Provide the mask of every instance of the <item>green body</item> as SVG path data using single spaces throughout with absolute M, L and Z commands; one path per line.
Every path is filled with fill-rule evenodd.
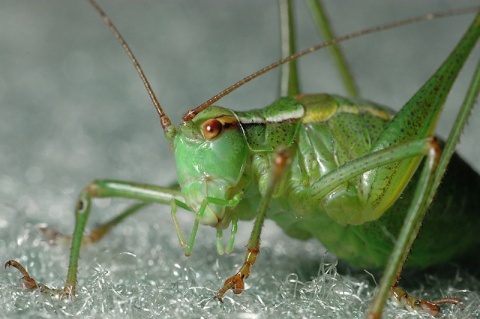
M 341 97 L 322 94 L 285 97 L 263 109 L 246 112 L 236 112 L 215 106 L 205 109 L 190 121 L 181 124 L 172 144 L 175 153 L 179 182 L 187 206 L 197 213 L 197 222 L 223 230 L 237 217 L 245 219 L 253 218 L 269 186 L 276 150 L 285 146 L 293 160 L 289 170 L 276 185 L 267 216 L 275 221 L 291 236 L 304 239 L 314 237 L 320 240 L 331 252 L 357 266 L 378 268 L 386 265 L 407 215 L 418 208 L 409 207 L 426 205 L 432 195 L 424 196 L 420 193 L 423 186 L 432 194 L 429 175 L 434 173 L 435 167 L 431 167 L 424 174 L 425 181 L 418 182 L 420 174 L 414 175 L 423 157 L 435 149 L 428 145 L 429 151 L 419 150 L 412 154 L 368 170 L 368 155 L 380 157 L 379 152 L 392 150 L 396 147 L 432 136 L 445 100 L 456 77 L 478 38 L 480 33 L 480 14 L 458 45 L 440 68 L 395 116 L 386 109 L 361 100 L 352 101 Z M 422 268 L 463 256 L 478 248 L 480 243 L 476 233 L 480 226 L 479 202 L 474 199 L 480 188 L 480 177 L 458 157 L 454 156 L 446 179 L 422 231 L 408 260 L 408 265 Z M 206 134 L 206 122 L 217 121 L 218 131 L 213 137 Z M 341 167 L 348 167 L 353 173 L 352 177 L 342 182 Z M 331 189 L 324 185 L 327 175 L 334 179 Z M 352 160 L 362 159 L 362 164 L 355 168 Z M 260 238 L 260 232 L 253 231 L 252 236 Z M 242 200 L 231 202 L 235 195 Z M 421 224 L 408 228 L 412 231 Z
M 235 137 L 202 142 L 210 146 L 197 147 L 196 152 L 208 150 L 205 154 L 193 154 L 192 148 L 182 153 L 183 148 L 175 144 L 176 157 L 187 160 L 177 161 L 180 186 L 185 183 L 182 172 L 189 172 L 188 177 L 195 176 L 187 167 L 198 167 L 198 159 L 210 155 L 211 173 L 202 167 L 197 175 L 222 176 L 235 175 L 230 179 L 232 192 L 226 192 L 223 199 L 227 199 L 231 193 L 242 191 L 244 195 L 238 206 L 226 209 L 215 222 L 205 219 L 203 224 L 225 228 L 231 220 L 230 215 L 237 214 L 240 219 L 252 219 L 268 183 L 273 151 L 283 145 L 287 145 L 294 155 L 291 169 L 277 189 L 269 209 L 267 216 L 274 221 L 290 236 L 301 239 L 316 238 L 322 242 L 330 252 L 356 266 L 372 268 L 380 268 L 386 264 L 411 202 L 418 175 L 387 190 L 365 185 L 364 180 L 370 176 L 366 173 L 341 185 L 322 199 L 315 197 L 317 182 L 321 177 L 354 159 L 367 155 L 376 144 L 380 135 L 393 116 L 391 111 L 369 102 L 358 100 L 353 101 L 337 96 L 320 94 L 281 99 L 266 108 L 249 112 L 235 112 L 212 106 L 192 122 L 201 123 L 205 118 L 235 116 L 239 124 L 227 133 Z M 425 222 L 406 265 L 423 268 L 464 256 L 480 247 L 480 237 L 475 236 L 480 228 L 480 202 L 474 199 L 480 190 L 480 178 L 459 156 L 454 156 L 444 182 Z M 206 182 L 209 197 L 218 197 L 219 184 L 226 185 L 223 178 L 218 177 Z M 391 208 L 378 205 L 379 194 L 384 196 L 386 191 L 393 195 L 388 197 Z M 186 187 L 188 194 L 199 195 L 198 190 L 206 187 L 193 184 L 199 187 Z M 232 173 L 221 172 L 228 167 Z

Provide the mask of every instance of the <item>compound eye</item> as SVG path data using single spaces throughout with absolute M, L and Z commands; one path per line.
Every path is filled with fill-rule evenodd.
M 209 119 L 204 123 L 203 128 L 203 133 L 206 138 L 210 140 L 213 139 L 218 136 L 221 132 L 223 128 L 223 126 L 221 122 L 215 119 Z

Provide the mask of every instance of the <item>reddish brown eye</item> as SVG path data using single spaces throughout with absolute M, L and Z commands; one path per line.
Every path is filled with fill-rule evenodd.
M 221 133 L 223 126 L 221 122 L 215 119 L 209 119 L 204 123 L 203 128 L 203 133 L 206 138 L 210 140 L 216 137 Z

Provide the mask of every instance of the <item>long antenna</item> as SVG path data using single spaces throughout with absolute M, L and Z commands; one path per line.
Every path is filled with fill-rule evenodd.
M 195 108 L 185 113 L 182 121 L 187 122 L 191 120 L 199 113 L 228 94 L 263 74 L 275 68 L 292 60 L 297 59 L 312 52 L 316 51 L 328 46 L 361 36 L 398 27 L 414 23 L 436 19 L 472 13 L 479 11 L 480 7 L 471 7 L 467 8 L 455 9 L 437 13 L 432 13 L 386 24 L 365 29 L 365 30 L 354 32 L 337 38 L 330 41 L 319 44 L 298 52 L 286 58 L 281 59 L 242 79 Z
M 286 58 L 279 60 L 240 80 L 193 109 L 186 112 L 183 117 L 183 121 L 187 122 L 191 120 L 199 113 L 228 94 L 263 74 L 279 66 L 323 48 L 365 35 L 419 22 L 473 13 L 479 11 L 480 7 L 471 7 L 467 8 L 455 9 L 437 13 L 432 13 L 365 29 L 361 31 L 354 32 L 314 46 L 298 52 Z M 120 33 L 101 7 L 97 4 L 95 0 L 88 0 L 97 13 L 98 13 L 110 29 L 122 46 L 135 67 L 149 95 L 160 118 L 160 122 L 167 137 L 170 141 L 174 137 L 175 133 L 175 128 L 161 106 L 156 97 L 147 78 L 132 51 Z
M 168 138 L 173 137 L 175 130 L 174 125 L 173 127 L 169 118 L 165 113 L 159 102 L 156 97 L 147 78 L 132 51 L 122 36 L 113 23 L 106 14 L 101 7 L 97 4 L 95 0 L 88 0 L 95 10 L 101 17 L 113 33 L 124 49 L 126 53 L 132 62 L 140 77 L 149 95 L 160 118 L 160 122 L 164 131 Z

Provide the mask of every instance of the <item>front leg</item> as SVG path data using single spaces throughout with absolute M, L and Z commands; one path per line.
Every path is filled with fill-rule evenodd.
M 264 195 L 260 203 L 257 216 L 247 247 L 247 252 L 245 258 L 244 263 L 237 273 L 226 280 L 222 288 L 216 294 L 215 298 L 222 302 L 224 294 L 229 290 L 232 289 L 235 294 L 240 294 L 244 289 L 244 280 L 248 278 L 250 274 L 250 269 L 256 261 L 257 256 L 260 251 L 260 241 L 261 231 L 265 220 L 268 207 L 269 204 L 276 187 L 283 177 L 285 172 L 289 169 L 291 162 L 291 158 L 284 148 L 277 150 L 275 157 L 270 179 Z
M 71 238 L 71 249 L 68 272 L 65 284 L 63 290 L 52 289 L 40 283 L 36 282 L 20 264 L 13 260 L 8 261 L 5 266 L 12 266 L 20 271 L 23 276 L 23 284 L 26 288 L 31 290 L 39 288 L 41 292 L 50 293 L 53 295 L 59 295 L 71 296 L 75 295 L 78 269 L 78 264 L 80 249 L 84 241 L 84 231 L 91 209 L 91 201 L 93 198 L 110 197 L 119 197 L 133 199 L 143 202 L 132 206 L 117 217 L 97 228 L 93 235 L 94 241 L 99 239 L 115 225 L 141 208 L 145 206 L 144 202 L 151 203 L 156 203 L 169 204 L 173 201 L 182 207 L 186 207 L 183 197 L 178 189 L 162 187 L 137 183 L 126 182 L 107 180 L 98 180 L 93 182 L 84 188 L 80 195 L 76 205 L 75 214 L 75 226 L 73 234 Z

